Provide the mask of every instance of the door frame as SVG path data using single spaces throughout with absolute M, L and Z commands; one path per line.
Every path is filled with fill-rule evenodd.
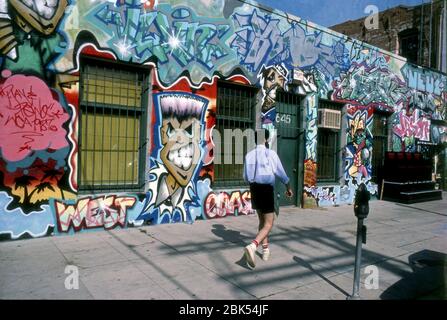
M 301 207 L 303 203 L 304 177 L 304 173 L 305 137 L 305 128 L 304 130 L 305 120 L 304 114 L 305 106 L 305 95 L 288 92 L 281 92 L 278 94 L 287 95 L 291 95 L 295 96 L 299 99 L 299 103 L 294 105 L 297 109 L 297 117 L 296 122 L 297 126 L 296 131 L 297 131 L 295 141 L 296 139 L 296 155 L 295 157 L 297 162 L 296 166 L 296 172 L 291 172 L 290 175 L 295 175 L 296 185 L 291 187 L 295 188 L 294 189 L 294 201 L 293 205 L 297 207 Z M 281 140 L 284 139 L 281 135 L 277 135 L 277 143 L 278 149 L 281 142 Z M 279 105 L 281 104 L 280 99 L 278 99 L 276 104 L 277 112 L 280 113 Z M 276 125 L 277 133 L 279 133 L 279 126 L 277 122 Z M 282 207 L 279 204 L 278 202 L 278 207 Z M 277 195 L 277 192 L 274 193 Z

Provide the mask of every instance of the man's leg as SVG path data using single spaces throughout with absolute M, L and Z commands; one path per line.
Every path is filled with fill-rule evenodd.
M 258 232 L 264 227 L 264 221 L 265 223 L 264 214 L 257 212 L 258 214 L 259 219 L 259 223 Z M 269 236 L 265 237 L 261 244 L 263 248 L 267 248 L 268 246 L 268 237 Z
M 265 240 L 267 244 L 268 242 L 268 236 L 273 226 L 274 213 L 273 212 L 271 213 L 263 214 L 263 225 L 261 229 L 259 231 L 255 239 L 257 243 L 257 244 L 264 243 Z
M 273 224 L 274 212 L 271 213 L 263 214 L 262 221 L 262 226 L 259 231 L 256 237 L 250 245 L 246 246 L 244 250 L 246 259 L 247 259 L 247 263 L 250 268 L 255 268 L 255 255 L 256 249 L 260 243 L 262 243 L 267 237 L 269 233 L 272 228 Z M 261 223 L 261 217 L 260 219 L 260 225 Z

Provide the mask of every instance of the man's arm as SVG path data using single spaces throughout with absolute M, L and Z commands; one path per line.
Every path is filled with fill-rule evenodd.
M 281 181 L 281 182 L 287 186 L 289 185 L 289 182 L 290 180 L 285 171 L 281 162 L 281 161 L 278 156 L 273 150 L 272 153 L 272 154 L 274 158 L 274 162 L 275 164 L 274 169 L 274 173 Z
M 250 164 L 249 156 L 248 154 L 244 157 L 243 174 L 243 178 L 245 182 L 250 182 L 249 180 L 249 176 L 251 176 L 251 173 L 249 173 L 249 170 L 251 170 L 251 168 L 249 168 Z
M 281 161 L 277 154 L 273 152 L 275 159 L 276 167 L 275 165 L 275 170 L 274 174 L 281 180 L 281 182 L 285 184 L 287 190 L 286 191 L 286 196 L 290 197 L 293 196 L 293 192 L 290 185 L 290 180 L 286 173 L 284 169 Z

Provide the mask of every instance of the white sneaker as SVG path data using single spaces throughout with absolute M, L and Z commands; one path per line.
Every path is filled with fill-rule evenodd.
M 268 260 L 270 256 L 270 252 L 269 248 L 264 248 L 266 249 L 263 249 L 262 254 L 262 258 L 265 262 L 266 261 Z
M 252 244 L 247 245 L 244 250 L 245 257 L 247 264 L 248 267 L 252 269 L 256 268 L 255 267 L 255 256 L 256 248 L 255 244 L 251 243 Z

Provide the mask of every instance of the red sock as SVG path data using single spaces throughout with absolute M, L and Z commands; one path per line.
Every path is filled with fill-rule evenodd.
M 259 245 L 258 241 L 254 240 L 251 242 L 254 243 L 257 248 Z

